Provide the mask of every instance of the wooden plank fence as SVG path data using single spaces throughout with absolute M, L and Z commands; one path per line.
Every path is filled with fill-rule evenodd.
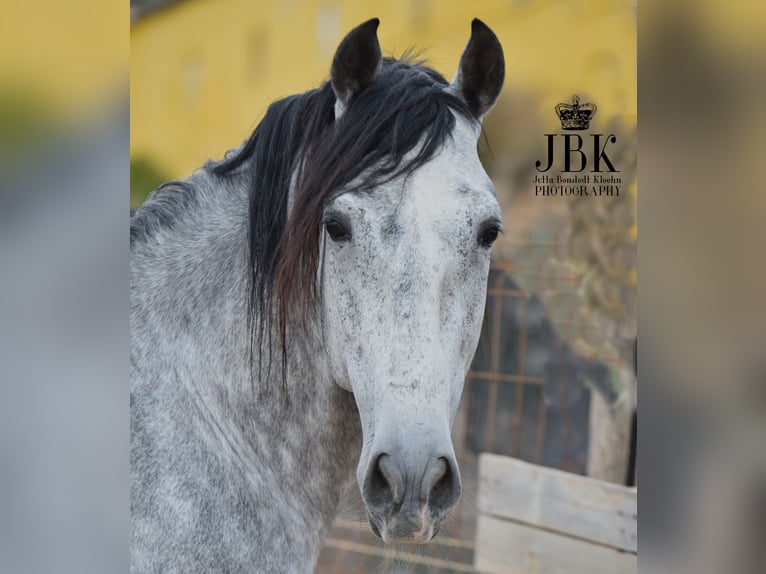
M 479 463 L 478 516 L 475 557 L 475 566 L 479 571 L 494 574 L 635 574 L 637 555 L 637 490 L 630 488 L 528 463 L 517 459 L 485 453 L 481 455 Z

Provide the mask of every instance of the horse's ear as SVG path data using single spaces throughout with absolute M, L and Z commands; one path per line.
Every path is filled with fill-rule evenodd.
M 375 82 L 380 75 L 382 67 L 382 54 L 377 35 L 379 18 L 373 18 L 353 29 L 343 40 L 337 50 L 333 60 L 330 77 L 332 86 L 339 105 L 336 109 L 336 115 L 343 111 L 354 96 Z
M 462 55 L 457 73 L 450 86 L 456 93 L 468 106 L 476 117 L 480 119 L 492 108 L 501 90 L 505 75 L 505 63 L 502 47 L 498 39 L 491 29 L 479 19 L 473 19 L 472 24 L 472 32 L 468 43 Z

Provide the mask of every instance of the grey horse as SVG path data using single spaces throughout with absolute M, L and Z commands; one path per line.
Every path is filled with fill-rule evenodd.
M 274 102 L 248 141 L 184 179 L 161 185 L 131 219 L 131 572 L 310 572 L 336 515 L 343 489 L 357 480 L 372 531 L 385 542 L 425 543 L 433 538 L 460 495 L 461 481 L 450 435 L 465 376 L 478 342 L 484 311 L 491 247 L 503 225 L 494 189 L 479 160 L 476 148 L 482 119 L 495 102 L 504 81 L 504 53 L 494 33 L 477 19 L 452 83 L 422 63 L 383 58 L 377 37 L 377 18 L 354 28 L 337 48 L 328 81 L 319 88 Z

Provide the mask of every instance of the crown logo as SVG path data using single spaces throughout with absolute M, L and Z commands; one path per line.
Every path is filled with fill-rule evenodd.
M 561 122 L 562 129 L 567 130 L 584 130 L 589 128 L 589 122 L 597 112 L 597 106 L 591 102 L 580 104 L 580 99 L 578 95 L 574 95 L 572 99 L 572 104 L 560 103 L 555 106 L 555 110 Z

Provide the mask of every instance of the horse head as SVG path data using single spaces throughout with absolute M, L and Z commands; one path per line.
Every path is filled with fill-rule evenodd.
M 387 169 L 385 154 L 375 168 L 386 176 L 372 180 L 362 173 L 323 203 L 318 276 L 321 327 L 330 373 L 334 383 L 354 394 L 363 429 L 363 447 L 356 474 L 372 530 L 386 542 L 425 543 L 433 538 L 460 497 L 461 481 L 450 433 L 465 378 L 479 339 L 484 312 L 491 246 L 502 229 L 501 213 L 492 184 L 479 159 L 477 148 L 482 119 L 496 101 L 504 79 L 503 51 L 494 33 L 479 20 L 473 20 L 471 37 L 461 57 L 457 73 L 449 85 L 417 68 L 400 77 L 382 56 L 376 33 L 378 21 L 373 19 L 352 30 L 339 46 L 332 65 L 331 82 L 335 97 L 335 117 L 339 131 L 346 123 L 363 121 L 372 105 L 423 106 L 423 115 L 431 112 L 438 97 L 450 107 L 442 134 L 415 134 L 419 141 L 399 163 L 415 166 L 407 170 Z M 392 132 L 402 139 L 418 126 L 399 125 Z M 374 90 L 390 90 L 378 98 Z M 400 121 L 394 112 L 386 121 Z M 374 124 L 366 132 L 376 133 Z

